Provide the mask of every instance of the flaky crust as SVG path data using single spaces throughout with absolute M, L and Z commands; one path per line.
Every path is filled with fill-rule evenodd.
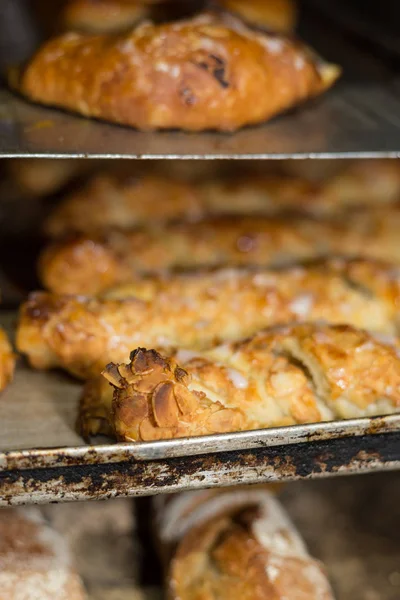
M 297 22 L 297 12 L 295 0 L 219 0 L 219 3 L 226 9 L 235 12 L 242 18 L 252 24 L 274 30 L 289 33 L 295 29 Z
M 136 24 L 140 20 L 149 16 L 148 5 L 144 0 L 95 0 L 69 0 L 63 10 L 61 21 L 61 25 L 63 29 L 92 33 L 110 33 L 127 30 Z
M 59 534 L 48 526 L 37 509 L 8 509 L 0 510 L 0 586 L 2 598 L 9 600 L 87 600 L 81 580 L 73 568 L 70 553 L 65 541 Z
M 163 272 L 173 268 L 184 269 L 222 265 L 235 266 L 244 265 L 277 266 L 333 254 L 352 256 L 365 256 L 400 263 L 400 246 L 398 242 L 398 233 L 400 226 L 400 205 L 388 207 L 381 207 L 354 213 L 339 221 L 317 220 L 306 218 L 273 218 L 265 216 L 231 217 L 212 218 L 196 223 L 172 223 L 154 228 L 110 232 L 101 236 L 96 235 L 82 236 L 66 241 L 61 240 L 49 245 L 42 254 L 39 264 L 39 272 L 45 288 L 57 293 L 97 294 L 110 287 L 130 281 L 140 273 Z
M 210 517 L 206 522 L 189 530 L 180 543 L 171 564 L 168 579 L 168 600 L 284 600 L 294 597 L 298 600 L 333 600 L 333 595 L 322 567 L 319 562 L 311 558 L 294 526 L 276 500 L 266 492 L 249 492 L 246 500 L 242 496 L 242 503 L 235 503 L 235 493 L 228 494 L 224 511 L 218 516 Z M 229 498 L 233 502 L 229 508 Z
M 332 85 L 339 75 L 339 68 L 317 62 L 310 51 L 283 36 L 253 31 L 231 15 L 205 13 L 192 19 L 157 25 L 146 21 L 128 34 L 88 36 L 70 33 L 52 40 L 44 45 L 33 58 L 21 75 L 19 88 L 22 93 L 34 101 L 71 110 L 85 116 L 98 118 L 143 129 L 179 128 L 189 130 L 216 129 L 226 131 L 233 131 L 245 125 L 262 122 L 287 109 L 323 92 Z
M 137 349 L 131 355 L 130 363 L 126 365 L 109 364 L 103 374 L 115 388 L 113 400 L 113 421 L 118 439 L 122 441 L 144 441 L 257 429 L 308 422 L 394 413 L 400 411 L 400 358 L 395 348 L 380 342 L 367 332 L 343 325 L 320 325 L 308 323 L 266 330 L 245 341 L 218 347 L 189 360 L 178 353 L 173 357 L 162 356 L 154 350 Z
M 204 181 L 189 182 L 166 176 L 151 174 L 137 176 L 108 173 L 94 176 L 88 183 L 66 197 L 55 209 L 45 224 L 45 232 L 48 236 L 57 237 L 72 233 L 90 234 L 106 231 L 110 228 L 128 229 L 136 226 L 176 220 L 198 220 L 210 215 L 251 214 L 265 214 L 274 215 L 284 212 L 304 213 L 319 216 L 332 215 L 336 217 L 349 210 L 364 209 L 376 204 L 390 204 L 400 200 L 400 161 L 388 160 L 376 160 L 352 164 L 320 184 L 312 183 L 305 178 L 269 173 L 245 174 L 236 176 L 208 178 Z
M 382 263 L 364 260 L 345 261 L 338 259 L 326 261 L 305 267 L 292 267 L 276 271 L 264 270 L 227 269 L 139 280 L 134 284 L 109 291 L 104 297 L 95 299 L 73 296 L 61 296 L 40 292 L 34 293 L 22 307 L 17 334 L 17 346 L 35 368 L 62 367 L 83 378 L 97 375 L 109 361 L 122 362 L 127 360 L 131 349 L 139 345 L 156 348 L 169 346 L 201 349 L 208 348 L 221 341 L 234 341 L 253 334 L 261 328 L 281 323 L 303 320 L 323 320 L 336 323 L 348 323 L 390 335 L 398 332 L 398 307 L 400 303 L 400 275 L 396 269 Z
M 7 385 L 12 381 L 14 373 L 15 368 L 16 358 L 14 354 L 10 343 L 6 334 L 3 329 L 0 328 L 0 392 L 4 390 Z

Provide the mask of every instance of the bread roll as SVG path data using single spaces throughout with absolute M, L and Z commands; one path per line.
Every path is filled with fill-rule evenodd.
M 37 509 L 5 509 L 0 511 L 0 596 L 6 600 L 87 600 L 81 581 L 73 568 L 70 553 L 63 538 L 46 524 Z
M 239 490 L 233 489 L 215 494 L 208 492 L 190 492 L 174 496 L 166 501 L 162 497 L 156 504 L 157 526 L 160 540 L 167 556 L 172 556 L 167 576 L 168 599 L 173 600 L 282 600 L 289 598 L 300 600 L 333 600 L 333 595 L 322 565 L 310 556 L 299 534 L 278 501 L 266 489 L 248 488 Z

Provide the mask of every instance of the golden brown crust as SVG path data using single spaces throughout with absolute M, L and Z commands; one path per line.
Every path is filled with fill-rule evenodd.
M 158 348 L 167 346 L 201 349 L 208 348 L 220 341 L 233 341 L 253 334 L 261 328 L 281 323 L 303 320 L 348 323 L 391 336 L 398 331 L 398 307 L 400 303 L 400 275 L 391 265 L 365 260 L 346 261 L 337 259 L 302 267 L 292 267 L 276 271 L 228 269 L 139 280 L 134 284 L 110 291 L 103 298 L 93 299 L 72 296 L 59 296 L 41 292 L 33 294 L 22 307 L 17 336 L 17 345 L 35 368 L 50 368 L 60 366 L 84 378 L 97 375 L 109 361 L 122 362 L 127 360 L 131 349 L 139 345 Z
M 211 219 L 197 223 L 169 224 L 159 228 L 128 231 L 114 231 L 101 237 L 93 236 L 83 236 L 66 242 L 62 241 L 50 245 L 42 254 L 39 265 L 39 273 L 46 288 L 57 293 L 97 294 L 109 287 L 130 281 L 137 273 L 160 272 L 173 268 L 197 268 L 202 266 L 231 265 L 279 265 L 295 260 L 306 260 L 322 254 L 345 250 L 346 241 L 344 227 L 329 223 L 316 222 L 309 220 L 276 220 L 263 216 Z M 352 249 L 358 239 L 352 236 Z
M 196 187 L 185 182 L 158 175 L 148 175 L 123 177 L 111 174 L 95 176 L 85 185 L 65 198 L 53 212 L 45 224 L 45 233 L 52 237 L 57 237 L 70 233 L 82 233 L 101 232 L 113 227 L 123 229 L 128 229 L 139 225 L 183 219 L 188 220 L 198 220 L 204 213 Z
M 71 110 L 86 116 L 98 118 L 143 129 L 179 128 L 189 130 L 214 129 L 232 131 L 246 125 L 262 122 L 328 89 L 339 76 L 339 68 L 317 62 L 309 50 L 283 36 L 253 31 L 231 15 L 204 13 L 194 18 L 161 25 L 145 22 L 128 34 L 88 36 L 70 33 L 47 42 L 33 58 L 21 75 L 19 90 L 34 101 Z
M 0 392 L 4 390 L 8 384 L 12 381 L 14 374 L 16 361 L 16 357 L 13 351 L 10 343 L 5 332 L 0 328 Z
M 308 218 L 273 218 L 265 216 L 225 217 L 208 219 L 197 223 L 172 223 L 154 228 L 126 231 L 113 231 L 103 236 L 84 236 L 65 242 L 61 240 L 45 249 L 40 262 L 39 271 L 45 287 L 56 293 L 98 294 L 108 287 L 131 281 L 137 274 L 166 271 L 173 268 L 184 269 L 222 265 L 236 266 L 242 265 L 278 266 L 334 254 L 353 256 L 366 255 L 371 258 L 386 260 L 396 263 L 400 263 L 400 247 L 398 240 L 400 221 L 399 204 L 349 214 L 345 219 L 334 221 L 319 221 Z
M 59 534 L 48 526 L 37 509 L 9 509 L 0 510 L 0 573 L 2 598 L 9 600 L 29 600 L 35 598 L 42 600 L 88 600 L 81 581 L 73 567 L 70 553 L 65 541 Z
M 110 228 L 128 229 L 137 226 L 181 219 L 192 220 L 211 215 L 244 214 L 278 214 L 286 211 L 311 214 L 316 216 L 329 215 L 339 216 L 344 211 L 365 208 L 378 204 L 394 203 L 400 199 L 400 161 L 377 160 L 351 164 L 335 175 L 318 184 L 312 183 L 305 178 L 271 173 L 234 174 L 224 177 L 206 178 L 192 183 L 164 175 L 150 174 L 139 176 L 121 173 L 102 174 L 95 176 L 85 185 L 66 197 L 50 216 L 45 226 L 46 235 L 58 237 L 72 232 L 88 234 L 105 231 Z
M 245 341 L 218 347 L 188 360 L 176 353 L 175 358 L 162 356 L 154 350 L 137 349 L 131 355 L 131 362 L 126 365 L 109 364 L 103 374 L 115 388 L 113 400 L 113 422 L 118 439 L 122 441 L 144 441 L 229 432 L 327 420 L 394 413 L 400 411 L 400 359 L 395 348 L 378 341 L 367 332 L 343 325 L 330 326 L 308 323 L 266 330 Z
M 7 164 L 11 176 L 16 182 L 22 191 L 34 196 L 42 196 L 57 192 L 61 188 L 72 179 L 90 167 L 91 161 L 39 159 L 12 159 Z
M 63 28 L 76 31 L 92 33 L 110 33 L 122 31 L 129 29 L 142 19 L 148 17 L 149 13 L 147 3 L 142 0 L 95 0 L 69 0 L 66 5 L 62 13 L 61 24 Z
M 297 9 L 294 0 L 219 0 L 220 4 L 226 9 L 235 12 L 242 18 L 248 22 L 261 27 L 287 33 L 293 32 L 297 23 Z
M 107 380 L 100 376 L 93 378 L 86 382 L 80 399 L 77 426 L 78 430 L 84 439 L 89 439 L 91 435 L 100 435 L 111 436 L 115 435 L 112 425 L 112 407 L 113 389 Z
M 225 507 L 225 513 L 189 530 L 180 543 L 171 564 L 168 580 L 168 599 L 175 600 L 283 600 L 296 596 L 297 600 L 333 600 L 333 594 L 321 565 L 309 556 L 300 537 L 277 502 L 265 492 L 259 495 L 249 493 L 248 504 L 234 508 Z

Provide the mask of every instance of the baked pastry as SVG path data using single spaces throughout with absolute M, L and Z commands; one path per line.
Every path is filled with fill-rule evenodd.
M 146 130 L 177 128 L 195 131 L 210 129 L 233 131 L 243 126 L 262 122 L 329 89 L 340 74 L 338 67 L 326 64 L 315 58 L 310 50 L 284 36 L 254 31 L 229 14 L 204 13 L 190 19 L 158 25 L 146 21 L 127 34 L 91 36 L 69 33 L 48 42 L 39 50 L 20 75 L 19 91 L 33 101 L 70 110 L 88 117 L 94 117 Z
M 144 0 L 68 0 L 62 14 L 61 22 L 63 29 L 92 33 L 110 33 L 128 30 L 140 20 L 149 16 L 149 3 Z
M 219 0 L 220 5 L 228 10 L 235 12 L 246 21 L 257 26 L 282 32 L 289 33 L 295 29 L 297 22 L 297 10 L 295 0 Z
M 137 176 L 130 174 L 113 173 L 96 175 L 86 184 L 66 197 L 55 209 L 45 224 L 45 233 L 52 237 L 58 237 L 71 233 L 81 233 L 88 234 L 105 231 L 111 228 L 128 229 L 138 225 L 182 219 L 195 220 L 210 215 L 245 214 L 275 214 L 287 211 L 312 214 L 318 216 L 332 215 L 337 216 L 346 210 L 366 208 L 377 203 L 392 203 L 400 199 L 400 161 L 376 160 L 352 164 L 334 176 L 319 184 L 312 183 L 305 178 L 269 173 L 255 173 L 212 178 L 192 183 L 154 173 Z
M 10 343 L 5 332 L 0 327 L 0 393 L 9 384 L 13 377 L 15 368 L 16 358 L 14 354 Z
M 37 509 L 7 509 L 0 511 L 0 581 L 1 597 L 8 600 L 87 600 L 86 595 L 79 577 L 73 568 L 70 554 L 64 539 L 46 523 Z
M 344 228 L 331 223 L 320 223 L 306 219 L 300 220 L 276 219 L 260 216 L 238 218 L 227 217 L 206 220 L 199 223 L 184 223 L 168 224 L 163 227 L 123 231 L 112 231 L 101 236 L 83 236 L 50 244 L 41 255 L 39 263 L 39 273 L 45 288 L 57 293 L 94 295 L 121 283 L 129 282 L 139 274 L 164 271 L 176 268 L 183 269 L 222 265 L 236 266 L 241 265 L 280 265 L 296 260 L 305 260 L 337 251 L 344 251 L 346 242 Z M 353 245 L 359 239 L 352 234 Z
M 400 360 L 397 348 L 380 342 L 369 333 L 346 325 L 303 324 L 267 329 L 244 341 L 218 347 L 191 358 L 184 354 L 161 355 L 156 351 L 139 348 L 132 352 L 129 364 L 109 364 L 103 374 L 115 388 L 112 406 L 112 419 L 117 438 L 121 441 L 146 441 L 259 429 L 301 423 L 395 413 L 400 411 Z
M 102 435 L 110 437 L 115 436 L 112 420 L 112 411 L 113 389 L 110 383 L 103 376 L 98 376 L 92 378 L 85 383 L 79 405 L 79 412 L 77 422 L 77 429 L 81 435 L 85 440 L 89 440 L 91 436 Z
M 157 227 L 124 231 L 116 230 L 103 235 L 82 236 L 50 244 L 44 251 L 39 262 L 39 271 L 44 287 L 57 293 L 96 295 L 110 287 L 127 282 L 144 273 L 165 272 L 171 269 L 186 269 L 227 265 L 232 266 L 249 265 L 278 266 L 334 254 L 350 256 L 366 255 L 371 258 L 386 260 L 396 263 L 400 263 L 400 246 L 398 242 L 398 233 L 400 226 L 400 205 L 371 208 L 367 211 L 351 213 L 341 220 L 317 220 L 304 217 L 275 218 L 259 215 L 212 218 L 200 222 L 172 223 Z
M 234 341 L 253 334 L 261 328 L 291 321 L 320 320 L 337 323 L 345 322 L 393 336 L 398 330 L 398 307 L 400 303 L 400 275 L 393 267 L 371 261 L 354 261 L 332 260 L 313 265 L 283 269 L 279 271 L 227 269 L 140 280 L 135 284 L 111 291 L 102 298 L 92 299 L 79 296 L 60 296 L 42 292 L 32 294 L 26 303 L 22 305 L 17 334 L 17 349 L 25 354 L 33 367 L 45 369 L 61 366 L 79 377 L 88 378 L 99 374 L 109 361 L 120 362 L 126 361 L 132 348 L 139 346 L 158 348 L 167 346 L 204 349 L 223 341 Z
M 7 162 L 7 165 L 12 178 L 23 192 L 33 196 L 42 196 L 57 192 L 60 189 L 72 179 L 89 167 L 92 161 L 63 160 L 41 159 L 14 159 Z
M 60 237 L 69 233 L 98 233 L 113 227 L 123 229 L 128 229 L 138 225 L 177 220 L 198 220 L 204 212 L 196 187 L 186 182 L 164 176 L 148 174 L 137 176 L 122 177 L 118 174 L 109 173 L 96 175 L 85 185 L 68 195 L 55 209 L 46 222 L 44 229 L 46 234 L 52 237 Z
M 167 595 L 170 600 L 281 600 L 292 598 L 299 600 L 333 600 L 333 595 L 322 565 L 310 556 L 299 534 L 278 501 L 266 490 L 249 488 L 241 491 L 232 490 L 207 498 L 208 493 L 188 493 L 173 497 L 161 513 L 161 519 L 168 525 L 175 523 L 179 532 L 178 546 L 172 558 L 167 578 Z

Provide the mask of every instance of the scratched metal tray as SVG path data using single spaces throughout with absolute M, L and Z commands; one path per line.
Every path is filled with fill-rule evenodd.
M 400 89 L 396 65 L 375 52 L 374 48 L 359 48 L 357 39 L 353 40 L 351 32 L 344 35 L 339 26 L 311 7 L 310 11 L 304 10 L 299 31 L 301 36 L 314 46 L 323 56 L 342 65 L 344 69 L 342 80 L 325 96 L 299 109 L 261 126 L 247 128 L 235 134 L 220 134 L 216 133 L 188 134 L 180 132 L 144 133 L 75 116 L 59 111 L 32 105 L 4 89 L 0 94 L 0 157 L 37 157 L 178 158 L 299 158 L 400 156 Z M 20 57 L 21 49 L 12 36 L 12 47 L 7 49 L 7 58 L 16 46 Z M 331 11 L 336 3 L 326 2 Z M 13 7 L 15 0 L 7 0 Z

